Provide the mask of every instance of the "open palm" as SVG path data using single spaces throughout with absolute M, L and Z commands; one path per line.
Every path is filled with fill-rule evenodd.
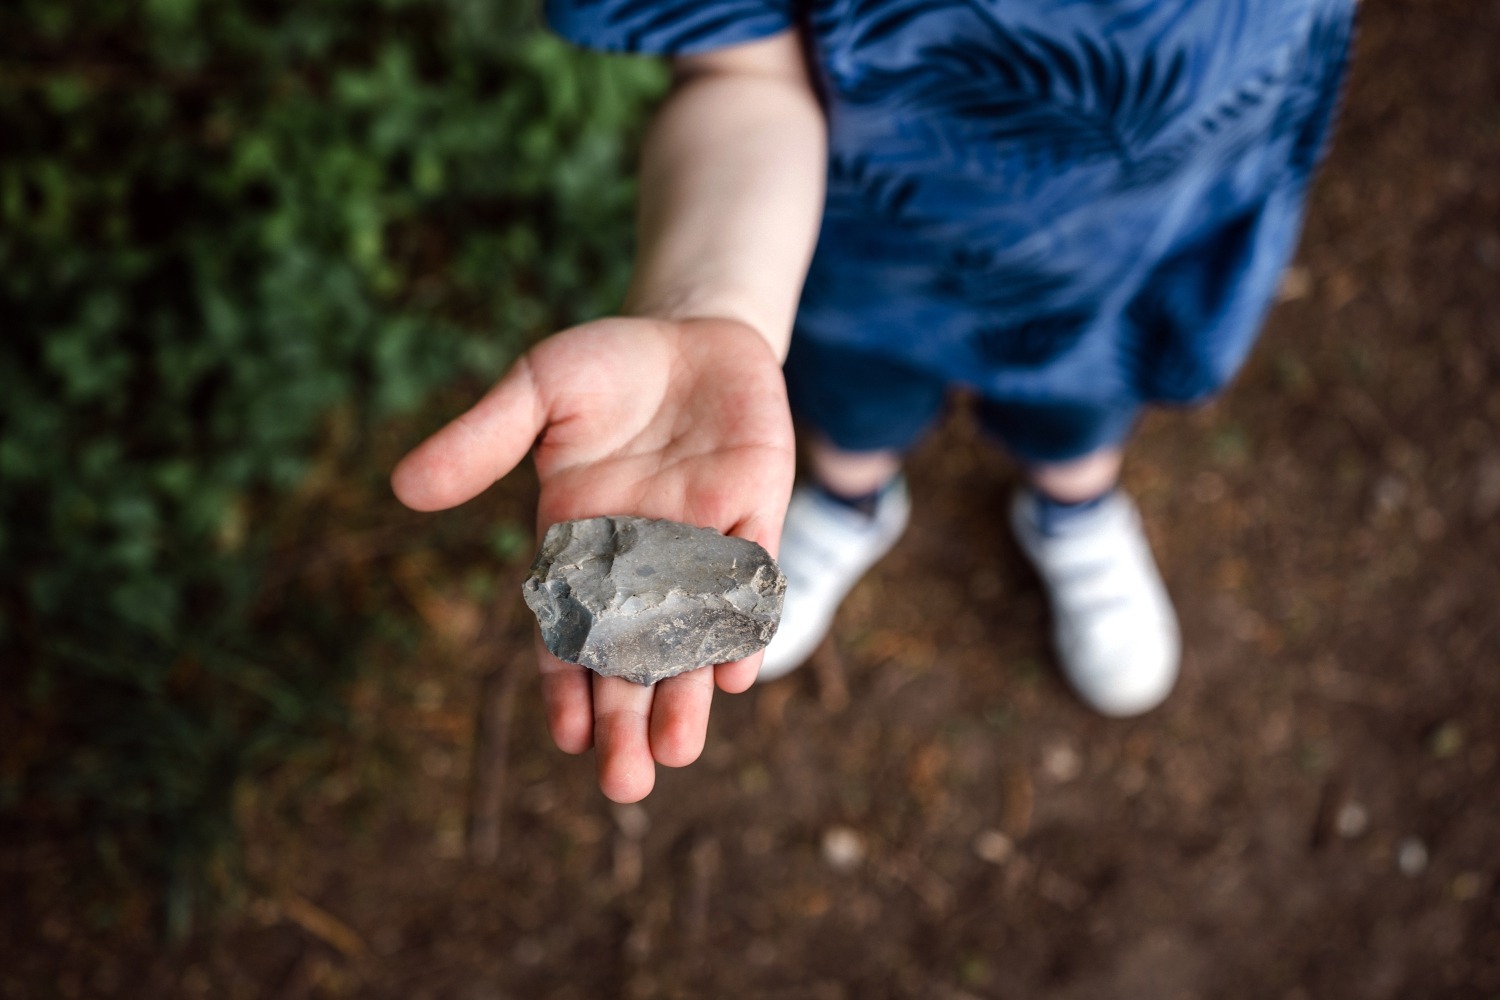
M 775 553 L 793 477 L 794 446 L 782 375 L 775 354 L 752 328 L 729 320 L 664 321 L 615 317 L 564 331 L 527 352 L 486 396 L 404 458 L 392 476 L 400 500 L 417 510 L 443 510 L 471 499 L 513 469 L 533 446 L 540 485 L 538 532 L 559 521 L 605 514 L 629 514 L 682 521 L 749 538 Z M 621 802 L 642 799 L 654 784 L 654 762 L 680 767 L 696 759 L 703 747 L 713 687 L 739 692 L 753 684 L 761 656 L 682 674 L 651 687 L 599 676 L 555 658 L 537 641 L 550 729 L 560 748 L 573 753 L 597 747 L 600 786 L 609 797 Z

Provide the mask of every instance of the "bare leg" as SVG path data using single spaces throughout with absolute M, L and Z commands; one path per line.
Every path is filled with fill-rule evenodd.
M 818 435 L 812 439 L 808 451 L 812 474 L 819 484 L 835 494 L 854 497 L 875 492 L 892 479 L 901 470 L 901 457 L 899 452 L 888 450 L 856 452 L 843 451 Z
M 842 450 L 821 437 L 814 437 L 809 444 L 808 452 L 812 473 L 820 485 L 837 494 L 856 496 L 876 491 L 901 470 L 900 452 L 885 450 L 852 452 Z M 1118 482 L 1124 453 L 1118 447 L 1109 447 L 1068 462 L 1035 465 L 1027 469 L 1027 478 L 1035 488 L 1056 500 L 1067 503 L 1089 500 L 1109 490 Z
M 1110 446 L 1069 462 L 1034 465 L 1027 470 L 1028 479 L 1033 487 L 1055 500 L 1065 503 L 1076 503 L 1086 501 L 1105 493 L 1114 486 L 1119 477 L 1123 455 L 1121 449 Z

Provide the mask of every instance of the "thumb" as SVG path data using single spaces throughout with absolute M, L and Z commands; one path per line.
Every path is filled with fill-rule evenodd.
M 512 470 L 525 456 L 545 426 L 547 418 L 528 357 L 524 354 L 477 404 L 441 429 L 404 457 L 393 470 L 391 482 L 394 493 L 403 504 L 418 511 L 434 511 L 453 507 L 475 497 Z

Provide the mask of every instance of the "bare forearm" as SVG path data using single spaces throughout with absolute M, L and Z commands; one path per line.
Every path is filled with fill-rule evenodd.
M 785 356 L 796 306 L 816 238 L 824 197 L 826 143 L 824 115 L 802 69 L 793 36 L 783 36 L 747 62 L 689 68 L 658 114 L 647 139 L 641 168 L 638 258 L 626 311 L 665 318 L 721 317 L 744 321 L 763 335 L 780 358 Z

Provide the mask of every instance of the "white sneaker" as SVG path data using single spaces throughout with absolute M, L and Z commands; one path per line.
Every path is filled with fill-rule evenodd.
M 1174 686 L 1179 670 L 1180 636 L 1174 609 L 1149 548 L 1136 507 L 1119 489 L 1056 536 L 1044 536 L 1037 527 L 1034 494 L 1028 490 L 1017 491 L 1011 508 L 1012 525 L 1021 548 L 1030 559 L 1049 592 L 1054 622 L 1054 641 L 1064 673 L 1081 699 L 1105 716 L 1124 717 L 1145 713 L 1163 702 Z
M 781 623 L 766 652 L 758 679 L 764 681 L 779 678 L 805 663 L 828 632 L 839 604 L 863 575 L 891 549 L 907 527 L 911 506 L 904 478 L 899 477 L 880 498 L 872 517 L 835 502 L 815 488 L 801 485 L 794 490 L 787 512 L 778 561 L 787 581 Z

